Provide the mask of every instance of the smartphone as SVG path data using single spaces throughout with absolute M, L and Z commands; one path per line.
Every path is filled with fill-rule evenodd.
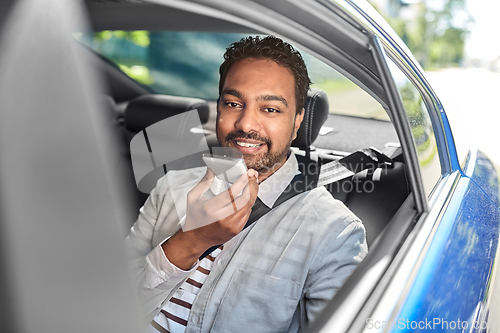
M 218 179 L 228 181 L 226 182 L 232 183 L 236 182 L 242 175 L 247 173 L 247 168 L 243 158 L 237 158 L 224 155 L 203 154 L 202 158 L 205 163 L 216 176 Z

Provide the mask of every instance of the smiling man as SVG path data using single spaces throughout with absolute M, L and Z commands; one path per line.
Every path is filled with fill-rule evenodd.
M 275 37 L 269 36 L 264 38 L 249 37 L 232 44 L 226 51 L 220 70 L 219 98 L 217 108 L 217 137 L 221 146 L 240 150 L 249 170 L 227 190 L 219 191 L 221 183 L 207 167 L 170 172 L 160 180 L 143 207 L 126 241 L 143 308 L 149 332 L 298 332 L 315 318 L 366 254 L 367 250 L 363 225 L 341 202 L 337 201 L 322 187 L 299 194 L 276 206 L 276 201 L 299 172 L 297 159 L 290 148 L 304 117 L 303 107 L 310 82 L 302 57 L 292 46 Z M 260 206 L 268 206 L 269 212 L 244 229 L 256 200 Z M 186 197 L 185 210 L 174 208 L 174 197 Z M 201 225 L 184 231 L 183 225 Z
M 218 106 L 217 129 L 217 136 L 219 143 L 223 146 L 235 147 L 242 152 L 247 167 L 259 171 L 259 181 L 263 180 L 277 170 L 285 163 L 292 141 L 296 136 L 304 115 L 303 109 L 304 97 L 300 105 L 296 100 L 301 97 L 295 96 L 295 80 L 291 71 L 272 60 L 247 58 L 237 61 L 226 61 L 221 68 L 221 80 L 222 84 Z

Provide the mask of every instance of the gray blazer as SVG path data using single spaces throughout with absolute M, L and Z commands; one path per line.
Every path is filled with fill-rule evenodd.
M 219 256 L 192 306 L 186 332 L 298 332 L 320 312 L 367 253 L 364 227 L 357 217 L 345 207 L 343 203 L 334 199 L 323 186 L 293 197 L 270 212 L 230 241 Z M 149 323 L 158 313 L 163 305 L 196 268 L 196 264 L 190 271 L 182 271 L 168 262 L 161 248 L 161 244 L 181 228 L 183 212 L 178 200 L 197 184 L 205 173 L 205 167 L 171 172 L 160 180 L 145 204 L 125 243 L 130 259 L 130 266 L 138 287 L 145 323 Z M 259 197 L 264 203 L 272 205 L 284 188 L 298 171 L 296 158 L 292 153 L 286 163 L 276 172 L 259 186 Z

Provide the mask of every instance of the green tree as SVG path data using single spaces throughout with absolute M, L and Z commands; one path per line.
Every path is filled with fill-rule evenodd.
M 458 65 L 464 57 L 464 42 L 466 33 L 463 29 L 459 29 L 452 27 L 446 29 L 442 35 L 438 36 L 431 42 L 430 49 L 429 60 L 430 64 L 436 67 L 443 67 L 451 65 Z
M 455 66 L 463 60 L 465 40 L 468 32 L 467 26 L 472 20 L 470 15 L 466 10 L 466 0 L 442 0 L 441 5 L 439 9 L 430 6 L 431 0 L 423 0 L 419 3 L 411 6 L 418 12 L 415 20 L 410 22 L 397 17 L 390 17 L 386 18 L 389 23 L 408 46 L 421 66 L 427 68 Z M 459 15 L 463 16 L 461 20 L 456 20 Z M 431 2 L 435 4 L 436 0 Z

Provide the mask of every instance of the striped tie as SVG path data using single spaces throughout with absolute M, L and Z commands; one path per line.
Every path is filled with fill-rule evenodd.
M 199 265 L 196 270 L 181 286 L 174 294 L 170 300 L 166 303 L 159 313 L 154 319 L 149 326 L 149 333 L 181 333 L 185 332 L 191 307 L 199 290 L 200 290 L 209 274 L 216 257 L 222 250 L 222 245 L 211 253 L 201 260 Z

